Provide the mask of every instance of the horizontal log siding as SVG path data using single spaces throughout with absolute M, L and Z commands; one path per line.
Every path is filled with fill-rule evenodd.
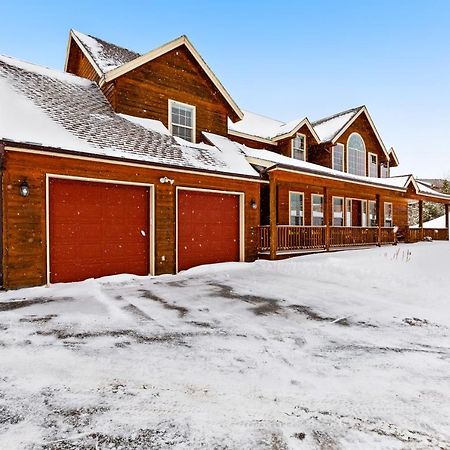
M 250 200 L 254 198 L 259 206 L 259 183 L 243 180 L 167 171 L 163 169 L 152 169 L 64 158 L 7 151 L 3 181 L 4 202 L 3 209 L 3 248 L 4 286 L 8 288 L 42 285 L 46 283 L 46 264 L 45 185 L 46 173 L 155 184 L 155 268 L 156 274 L 175 272 L 175 190 L 176 186 L 245 192 L 245 261 L 253 261 L 257 256 L 257 228 L 259 224 L 259 209 L 254 210 L 250 206 Z M 19 184 L 25 177 L 30 187 L 30 196 L 23 199 L 19 194 Z M 163 175 L 175 179 L 174 185 L 160 183 L 159 180 Z
M 70 43 L 69 59 L 67 66 L 67 72 L 97 82 L 101 79 L 98 74 L 94 68 L 75 42 L 71 38 Z
M 227 135 L 227 115 L 233 117 L 234 113 L 221 95 L 185 47 L 179 47 L 156 59 L 119 77 L 115 81 L 115 106 L 116 112 L 163 121 L 168 128 L 168 100 L 170 99 L 196 106 L 196 141 L 199 142 L 203 140 L 201 132 L 205 131 L 223 135 Z

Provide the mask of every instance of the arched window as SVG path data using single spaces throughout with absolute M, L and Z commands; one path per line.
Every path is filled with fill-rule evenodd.
M 356 133 L 352 133 L 348 139 L 347 148 L 347 163 L 348 161 L 347 169 L 348 173 L 364 176 L 366 175 L 366 151 L 364 142 L 360 135 Z

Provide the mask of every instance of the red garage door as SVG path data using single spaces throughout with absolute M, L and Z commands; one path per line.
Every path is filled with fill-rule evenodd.
M 49 183 L 49 230 L 50 282 L 62 282 L 77 281 L 92 277 L 97 277 L 122 273 L 145 275 L 149 273 L 149 188 L 140 186 L 50 178 Z
M 183 270 L 197 265 L 240 260 L 240 246 L 239 231 L 240 227 L 239 210 L 239 195 L 183 190 L 178 190 L 178 270 Z

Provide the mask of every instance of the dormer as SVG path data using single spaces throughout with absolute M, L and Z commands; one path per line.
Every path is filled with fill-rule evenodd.
M 95 80 L 116 112 L 138 117 L 161 121 L 174 135 L 193 142 L 201 142 L 203 131 L 223 135 L 227 135 L 227 120 L 237 121 L 243 118 L 243 113 L 218 79 L 186 36 L 182 36 L 149 52 L 142 54 L 123 48 L 86 34 L 71 30 L 65 67 L 66 71 Z
M 389 176 L 390 161 L 391 157 L 380 136 L 366 107 L 360 106 L 319 120 L 312 123 L 314 129 L 322 141 L 316 153 L 321 155 L 322 164 L 333 169 L 355 175 L 376 178 Z

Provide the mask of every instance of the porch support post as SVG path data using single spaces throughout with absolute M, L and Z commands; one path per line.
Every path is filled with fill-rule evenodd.
M 423 223 L 423 201 L 421 200 L 419 200 L 419 221 L 420 235 L 420 239 L 422 242 L 424 238 Z
M 445 204 L 444 206 L 445 214 L 445 227 L 447 231 L 447 239 L 449 239 L 449 204 Z
M 328 188 L 324 188 L 323 192 L 324 198 L 324 214 L 325 236 L 325 248 L 328 252 L 330 248 L 330 238 L 331 232 L 330 225 L 331 227 L 330 214 L 330 210 L 331 204 L 329 196 L 329 192 Z
M 278 245 L 277 240 L 277 192 L 276 179 L 273 173 L 269 173 L 270 193 L 270 259 L 275 261 L 277 254 L 277 249 Z
M 378 193 L 376 196 L 376 213 L 377 217 L 378 235 L 378 246 L 381 246 L 382 242 L 382 231 L 383 217 L 381 203 L 382 205 L 380 193 L 379 195 Z

